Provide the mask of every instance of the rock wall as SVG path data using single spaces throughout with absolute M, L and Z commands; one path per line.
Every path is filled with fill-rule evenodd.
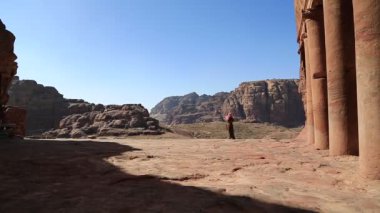
M 296 126 L 303 125 L 305 120 L 305 115 L 304 113 L 302 99 L 298 91 L 298 80 L 269 80 L 265 81 L 258 81 L 241 83 L 238 88 L 235 89 L 224 102 L 222 108 L 222 113 L 226 115 L 229 111 L 234 114 L 236 118 L 250 122 L 266 122 L 278 124 L 286 126 Z
M 12 82 L 9 91 L 10 96 L 9 103 L 15 106 L 21 107 L 27 110 L 26 123 L 26 135 L 40 135 L 42 132 L 45 138 L 66 137 L 73 137 L 77 138 L 91 136 L 101 136 L 110 135 L 114 136 L 123 135 L 152 134 L 160 134 L 157 120 L 149 117 L 148 111 L 141 105 L 130 104 L 126 105 L 111 105 L 105 106 L 101 104 L 95 104 L 86 102 L 80 99 L 66 99 L 53 87 L 42 85 L 33 80 L 20 80 L 16 76 Z
M 15 37 L 10 31 L 6 30 L 6 28 L 0 19 L 0 107 L 1 105 L 0 114 L 1 134 L 5 133 L 11 136 L 17 135 L 21 137 L 25 136 L 25 120 L 26 114 L 25 110 L 21 108 L 15 107 L 6 106 L 9 96 L 7 92 L 10 85 L 13 77 L 17 72 L 18 67 L 16 61 L 17 57 L 14 52 L 14 47 Z M 5 129 L 5 132 L 2 131 Z
M 228 97 L 229 93 L 220 92 L 212 96 L 206 95 L 202 95 L 200 96 L 196 93 L 191 93 L 184 96 L 178 96 L 168 97 L 163 100 L 154 107 L 151 111 L 151 115 L 158 120 L 163 123 L 168 124 L 174 124 L 203 122 L 207 122 L 218 121 L 222 120 L 222 115 L 220 111 L 222 107 L 224 100 Z
M 151 111 L 151 116 L 166 124 L 191 123 L 201 122 L 222 121 L 224 115 L 231 111 L 237 119 L 243 120 L 247 122 L 268 122 L 288 126 L 294 126 L 303 125 L 305 118 L 301 97 L 298 91 L 298 80 L 268 80 L 264 81 L 245 82 L 241 84 L 233 91 L 229 93 L 218 93 L 212 96 L 204 95 L 199 96 L 197 93 L 191 93 L 184 96 L 175 96 L 166 98 L 154 107 Z
M 33 80 L 20 80 L 17 76 L 13 80 L 9 90 L 10 97 L 9 100 L 9 104 L 16 106 L 21 107 L 27 110 L 26 125 L 26 132 L 28 135 L 41 133 L 50 129 L 54 128 L 58 126 L 60 120 L 64 116 L 69 114 L 68 108 L 70 104 L 70 101 L 65 99 L 54 87 L 46 87 L 40 84 Z

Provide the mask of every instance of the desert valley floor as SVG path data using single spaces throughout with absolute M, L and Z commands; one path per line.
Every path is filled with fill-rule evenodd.
M 380 181 L 364 180 L 356 175 L 358 164 L 358 157 L 352 156 L 328 157 L 328 151 L 315 150 L 301 139 L 285 139 L 281 140 L 263 139 L 240 139 L 236 140 L 218 139 L 104 139 L 91 140 L 48 140 L 1 141 L 0 146 L 0 212 L 380 212 Z

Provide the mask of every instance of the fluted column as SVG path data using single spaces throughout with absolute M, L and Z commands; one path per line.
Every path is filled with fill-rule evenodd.
M 373 179 L 380 179 L 380 0 L 353 0 L 354 19 L 355 29 L 356 63 L 357 83 L 358 112 L 359 130 L 359 166 L 361 175 Z
M 355 45 L 353 19 L 352 2 L 345 0 L 323 0 L 325 35 L 327 78 L 328 108 L 329 130 L 329 149 L 330 155 L 335 155 L 358 154 L 357 116 L 356 95 L 355 49 Z
M 308 48 L 310 63 L 310 68 L 312 75 L 311 83 L 312 95 L 312 99 L 314 123 L 314 141 L 316 149 L 328 149 L 329 145 L 328 140 L 328 124 L 327 101 L 327 93 L 326 70 L 325 47 L 324 33 L 323 12 L 322 6 L 318 6 L 307 11 L 305 11 L 304 15 L 306 19 L 307 32 L 308 36 Z
M 312 99 L 311 78 L 312 76 L 310 68 L 309 50 L 308 45 L 308 41 L 307 37 L 305 38 L 304 38 L 305 58 L 306 79 L 306 118 L 307 136 L 307 140 L 309 144 L 314 144 L 314 123 L 313 110 Z

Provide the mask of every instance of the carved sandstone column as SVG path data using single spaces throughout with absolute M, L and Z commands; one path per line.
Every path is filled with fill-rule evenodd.
M 307 140 L 309 144 L 314 144 L 314 123 L 313 110 L 312 99 L 311 78 L 312 76 L 310 68 L 309 50 L 308 45 L 308 37 L 304 38 L 305 58 L 306 78 L 306 103 L 307 101 L 306 108 L 306 116 L 307 136 Z
M 326 70 L 325 47 L 324 33 L 323 12 L 322 6 L 318 6 L 316 7 L 304 12 L 304 15 L 306 19 L 306 23 L 308 38 L 308 48 L 310 63 L 310 70 L 312 74 L 311 84 L 312 94 L 312 99 L 314 123 L 314 135 L 315 147 L 318 149 L 328 149 L 329 145 L 328 140 L 328 124 L 327 101 L 327 93 Z
M 329 147 L 330 155 L 344 155 L 349 154 L 358 155 L 357 117 L 356 94 L 355 50 L 355 45 L 353 19 L 352 2 L 345 0 L 323 0 L 326 53 L 327 77 L 328 107 L 329 131 Z
M 358 110 L 359 132 L 359 166 L 361 175 L 373 179 L 380 179 L 380 0 L 353 0 L 354 19 L 355 27 L 356 61 Z

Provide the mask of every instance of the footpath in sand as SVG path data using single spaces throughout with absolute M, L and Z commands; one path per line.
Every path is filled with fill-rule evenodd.
M 346 212 L 380 212 L 380 181 L 372 181 L 361 179 L 356 173 L 358 165 L 358 157 L 352 156 L 328 157 L 328 151 L 315 150 L 304 142 L 299 140 L 285 140 L 277 141 L 269 139 L 226 140 L 220 139 L 98 139 L 94 141 L 36 141 L 28 140 L 21 142 L 9 141 L 0 143 L 0 212 Z

